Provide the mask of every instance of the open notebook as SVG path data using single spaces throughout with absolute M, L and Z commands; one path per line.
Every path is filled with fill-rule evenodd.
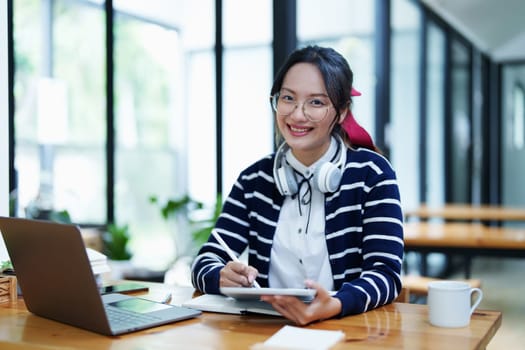
M 117 335 L 195 317 L 201 314 L 199 310 L 163 304 L 140 298 L 116 293 L 101 296 L 78 226 L 68 225 L 45 221 L 0 217 L 0 230 L 4 239 L 27 309 L 36 315 L 106 335 Z

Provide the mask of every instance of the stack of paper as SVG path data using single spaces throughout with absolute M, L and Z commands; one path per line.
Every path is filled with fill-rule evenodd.
M 257 343 L 249 349 L 254 350 L 322 350 L 326 350 L 331 348 L 337 343 L 343 339 L 345 335 L 342 331 L 326 330 L 312 329 L 290 326 L 286 325 L 277 332 L 271 337 L 263 343 Z
M 90 248 L 86 248 L 87 253 L 91 266 L 93 273 L 96 275 L 108 272 L 110 271 L 110 268 L 107 262 L 107 257 L 103 254 L 97 251 Z

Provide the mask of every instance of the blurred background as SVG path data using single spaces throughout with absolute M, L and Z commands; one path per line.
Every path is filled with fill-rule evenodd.
M 130 260 L 135 268 L 163 273 L 182 257 L 191 257 L 213 223 L 221 204 L 242 168 L 275 150 L 273 119 L 268 98 L 274 74 L 290 51 L 310 43 L 334 47 L 348 59 L 361 95 L 352 100 L 355 118 L 367 129 L 397 171 L 404 209 L 448 203 L 488 204 L 525 208 L 525 186 L 521 183 L 525 169 L 525 30 L 523 24 L 524 0 L 324 0 L 147 0 L 7 0 L 1 5 L 0 133 L 0 189 L 9 196 L 9 207 L 0 206 L 1 215 L 42 218 L 75 223 L 83 227 L 87 242 L 117 259 Z M 482 279 L 488 291 L 484 304 L 504 311 L 504 326 L 490 346 L 505 338 L 516 345 L 525 339 L 524 331 L 511 330 L 505 320 L 525 311 L 522 293 L 525 286 L 508 282 L 524 267 L 519 259 L 476 258 L 471 274 Z M 118 241 L 125 245 L 108 252 L 107 247 Z
M 238 173 L 252 162 L 274 150 L 273 123 L 268 96 L 275 71 L 294 48 L 309 44 L 332 46 L 346 57 L 354 71 L 356 88 L 364 94 L 353 101 L 355 118 L 366 127 L 397 170 L 404 207 L 411 208 L 423 203 L 481 203 L 524 206 L 525 186 L 520 185 L 525 164 L 525 46 L 520 14 L 524 13 L 525 5 L 521 0 L 418 1 L 404 0 L 355 1 L 351 0 L 244 1 L 238 0 L 163 1 L 9 0 L 8 32 L 10 41 L 10 136 L 9 172 L 10 214 L 18 216 L 65 214 L 71 221 L 85 226 L 128 225 L 134 258 L 159 268 L 168 265 L 176 252 L 172 240 L 174 226 L 160 214 L 163 207 L 186 197 L 202 206 L 200 212 L 187 203 L 182 209 L 209 219 L 219 194 L 227 195 Z M 154 262 L 143 258 L 156 251 Z

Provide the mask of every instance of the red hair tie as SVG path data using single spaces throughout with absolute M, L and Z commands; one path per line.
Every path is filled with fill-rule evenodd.
M 373 150 L 377 150 L 372 139 L 368 132 L 356 121 L 350 109 L 349 109 L 345 118 L 341 126 L 346 132 L 352 145 L 357 146 L 364 147 Z M 361 93 L 353 88 L 352 88 L 351 92 L 351 96 L 361 96 Z

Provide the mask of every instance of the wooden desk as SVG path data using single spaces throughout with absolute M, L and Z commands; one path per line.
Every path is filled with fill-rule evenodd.
M 525 256 L 525 229 L 521 229 L 500 227 L 488 227 L 481 224 L 453 223 L 408 222 L 404 224 L 404 234 L 405 244 L 409 249 L 422 248 L 446 250 L 455 248 L 464 251 L 473 250 L 476 252 L 484 250 L 506 255 L 513 254 L 520 256 Z
M 425 226 L 419 226 L 417 230 L 422 232 L 409 232 L 416 228 L 406 226 L 408 236 L 406 242 L 408 251 L 416 251 L 422 256 L 421 274 L 426 275 L 427 271 L 426 254 L 432 252 L 437 252 L 449 254 L 461 254 L 464 258 L 465 278 L 470 278 L 471 262 L 473 256 L 478 255 L 504 256 L 509 257 L 515 256 L 522 257 L 524 253 L 521 234 L 509 231 L 501 232 L 497 230 L 488 232 L 481 229 L 478 224 L 497 226 L 505 222 L 525 222 L 525 208 L 515 208 L 504 206 L 458 204 L 449 204 L 439 207 L 431 207 L 424 204 L 413 210 L 405 210 L 405 223 L 412 223 L 416 220 L 432 222 L 439 219 L 446 223 L 441 227 L 433 227 L 430 232 Z M 472 228 L 449 226 L 454 222 L 467 222 L 473 224 Z M 450 265 L 450 258 L 446 262 Z
M 422 219 L 439 218 L 450 221 L 453 220 L 480 221 L 495 221 L 499 222 L 508 221 L 525 221 L 525 208 L 513 208 L 501 206 L 494 206 L 482 205 L 478 206 L 462 204 L 448 204 L 441 207 L 431 207 L 423 205 L 416 209 L 412 210 L 407 210 L 404 214 L 407 219 L 416 218 Z
M 227 350 L 248 349 L 255 344 L 263 342 L 283 326 L 290 323 L 285 318 L 268 316 L 243 316 L 207 313 L 197 318 L 118 337 L 107 337 L 62 324 L 30 314 L 26 309 L 23 300 L 13 304 L 0 304 L 0 348 L 5 350 L 14 349 L 117 349 L 223 349 Z M 341 330 L 346 334 L 346 340 L 337 344 L 333 349 L 472 349 L 484 349 L 502 324 L 502 313 L 495 311 L 476 310 L 468 327 L 455 329 L 432 327 L 427 320 L 427 305 L 394 303 L 363 314 L 316 323 L 307 327 L 314 329 Z M 173 289 L 161 284 L 151 284 L 150 292 L 145 296 L 158 301 L 170 289 L 173 293 L 172 304 L 178 304 L 190 298 L 193 292 L 192 288 L 179 288 Z
M 409 222 L 404 224 L 404 238 L 406 251 L 413 251 L 425 254 L 435 252 L 450 254 L 458 254 L 467 258 L 465 269 L 466 270 L 465 277 L 470 279 L 470 261 L 472 257 L 477 256 L 520 257 L 525 258 L 525 229 L 521 229 L 501 227 L 490 227 L 474 223 L 470 224 L 466 223 L 453 223 Z M 426 266 L 424 258 L 421 274 L 426 275 Z

